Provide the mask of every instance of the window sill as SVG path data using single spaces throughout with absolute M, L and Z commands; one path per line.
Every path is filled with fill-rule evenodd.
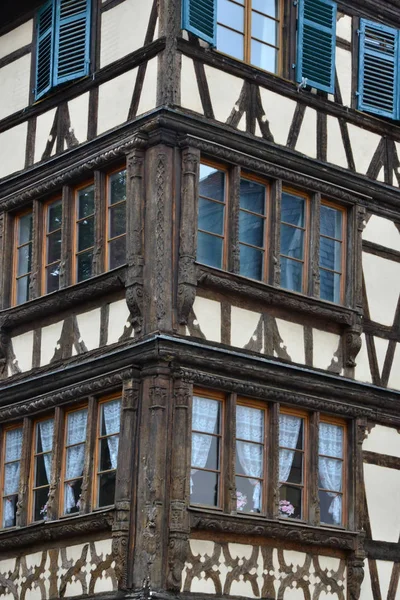
M 230 292 L 236 296 L 242 296 L 254 301 L 262 303 L 263 307 L 268 306 L 275 307 L 283 317 L 290 315 L 292 320 L 295 313 L 311 317 L 318 320 L 326 326 L 327 320 L 330 324 L 335 324 L 339 327 L 350 327 L 356 323 L 359 313 L 354 309 L 281 288 L 275 287 L 260 281 L 252 280 L 242 276 L 196 263 L 198 272 L 197 280 L 200 287 L 207 288 L 212 288 L 225 294 Z
M 62 519 L 35 522 L 22 527 L 14 527 L 6 529 L 0 531 L 0 551 L 15 550 L 18 548 L 30 547 L 34 544 L 76 537 L 86 537 L 92 533 L 97 533 L 101 531 L 111 531 L 114 518 L 114 506 L 112 508 L 84 515 L 67 516 Z
M 0 320 L 1 326 L 7 329 L 12 329 L 18 326 L 46 317 L 57 314 L 63 310 L 67 310 L 87 301 L 100 297 L 106 294 L 121 290 L 125 287 L 126 267 L 124 266 L 118 268 L 93 277 L 84 281 L 67 287 L 46 295 L 44 295 L 19 305 L 8 308 L 0 311 Z
M 200 509 L 193 507 L 189 508 L 191 529 L 201 531 L 210 532 L 210 535 L 217 533 L 252 536 L 258 536 L 275 540 L 286 540 L 294 544 L 323 546 L 345 551 L 355 551 L 357 546 L 359 533 L 325 526 L 318 527 L 285 519 L 275 520 L 264 517 L 239 514 L 231 515 L 218 513 L 211 510 Z

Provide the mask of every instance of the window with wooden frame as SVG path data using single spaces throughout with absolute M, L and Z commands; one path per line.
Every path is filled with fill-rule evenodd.
M 17 507 L 21 467 L 23 432 L 22 426 L 14 426 L 9 428 L 5 428 L 3 434 L 2 454 L 1 477 L 2 499 L 1 508 L 1 522 L 3 528 L 16 526 Z
M 53 444 L 54 430 L 54 417 L 49 417 L 35 422 L 33 428 L 33 439 L 31 461 L 31 478 L 29 510 L 31 521 L 47 520 L 48 502 L 52 471 Z
M 311 517 L 308 499 L 310 494 L 319 497 L 320 518 L 317 524 L 343 527 L 347 525 L 347 511 L 346 486 L 350 485 L 346 468 L 347 455 L 347 429 L 344 421 L 295 409 L 282 408 L 277 416 L 278 431 L 273 431 L 273 420 L 268 420 L 268 408 L 265 403 L 209 391 L 196 390 L 193 398 L 192 417 L 191 504 L 218 508 L 226 507 L 230 512 L 259 514 L 263 516 L 309 522 Z M 236 488 L 236 506 L 223 504 L 224 488 Z M 225 406 L 227 414 L 235 414 L 236 429 L 234 434 L 229 423 L 220 417 Z M 235 481 L 221 481 L 220 473 L 234 473 Z M 310 422 L 312 418 L 318 425 L 312 438 L 310 432 Z M 278 466 L 276 473 L 268 467 L 271 460 Z M 310 465 L 314 465 L 318 472 L 318 478 L 312 473 Z M 272 484 L 278 493 L 267 493 Z M 278 495 L 278 506 L 272 505 Z M 226 452 L 222 454 L 222 445 Z
M 294 292 L 311 295 L 333 303 L 343 303 L 345 298 L 347 234 L 348 228 L 347 209 L 314 193 L 284 186 L 279 195 L 274 191 L 274 204 L 270 200 L 274 184 L 258 176 L 240 170 L 236 167 L 225 169 L 220 165 L 202 161 L 200 168 L 197 261 L 207 266 L 230 270 L 247 278 L 275 285 Z M 275 275 L 271 257 L 279 256 L 279 276 Z M 279 223 L 275 215 L 280 215 Z
M 121 407 L 121 400 L 119 396 L 100 401 L 99 405 L 96 440 L 95 469 L 94 506 L 99 507 L 108 506 L 114 504 L 116 477 L 116 472 L 118 457 L 120 425 Z
M 50 293 L 59 289 L 60 283 L 61 243 L 62 245 L 62 199 L 60 198 L 46 203 L 44 208 L 45 234 L 46 238 L 43 247 L 44 252 L 43 261 L 43 285 L 42 289 L 44 294 Z
M 74 281 L 78 283 L 87 279 L 93 276 L 93 258 L 95 242 L 95 214 L 94 183 L 76 189 L 75 196 L 75 223 L 74 274 Z
M 33 214 L 31 209 L 16 217 L 15 222 L 15 229 L 14 270 L 14 281 L 12 297 L 13 297 L 13 304 L 21 304 L 31 299 L 31 290 L 30 286 L 31 282 L 32 268 L 33 234 Z
M 106 261 L 107 269 L 113 269 L 120 266 L 126 262 L 126 169 L 120 169 L 108 175 L 107 182 L 107 254 Z

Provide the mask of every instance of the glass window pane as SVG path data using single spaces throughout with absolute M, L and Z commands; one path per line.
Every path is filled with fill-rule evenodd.
M 238 512 L 260 513 L 263 508 L 262 501 L 262 482 L 246 477 L 236 476 L 236 507 Z
M 5 461 L 8 462 L 12 461 L 19 460 L 21 456 L 22 446 L 22 428 L 16 428 L 6 432 L 6 440 L 5 457 Z
M 242 34 L 234 32 L 218 24 L 217 29 L 217 47 L 220 51 L 240 60 L 244 60 L 244 37 Z
M 32 212 L 22 216 L 18 220 L 18 228 L 19 232 L 18 237 L 18 245 L 26 244 L 28 242 L 32 240 L 32 226 L 33 222 L 32 217 Z
M 266 187 L 251 180 L 241 179 L 240 184 L 240 208 L 248 210 L 265 216 L 265 197 Z
M 61 200 L 60 200 L 48 205 L 47 233 L 49 233 L 53 231 L 61 228 L 62 222 L 62 204 Z
M 265 220 L 263 218 L 241 210 L 239 213 L 239 241 L 263 248 L 264 246 L 264 226 Z
M 5 465 L 4 474 L 4 495 L 10 495 L 18 493 L 20 472 L 20 462 L 16 461 Z
M 207 165 L 201 164 L 200 167 L 200 173 L 199 192 L 201 196 L 203 196 L 224 202 L 225 200 L 225 173 Z
M 304 231 L 301 229 L 287 225 L 281 224 L 280 235 L 281 233 L 281 244 L 280 251 L 282 255 L 284 255 L 302 260 L 304 256 Z
M 219 461 L 220 447 L 219 437 L 196 433 L 192 433 L 192 467 L 203 468 L 214 470 L 219 470 Z
M 237 405 L 236 410 L 236 437 L 241 439 L 264 444 L 264 411 L 260 409 L 245 406 L 241 405 Z
M 87 412 L 87 409 L 83 409 L 81 410 L 72 412 L 67 414 L 67 445 L 77 444 L 86 441 Z
M 341 495 L 328 492 L 320 490 L 319 493 L 320 519 L 322 523 L 339 526 L 342 524 L 342 504 L 343 500 Z
M 342 426 L 321 421 L 319 425 L 319 454 L 336 458 L 343 458 L 343 451 L 344 429 Z
M 341 275 L 333 272 L 327 271 L 320 269 L 320 297 L 325 300 L 338 303 L 340 302 L 341 279 Z
M 30 298 L 30 288 L 29 290 L 30 282 L 30 276 L 26 276 L 17 280 L 17 304 L 20 304 L 29 300 Z
M 322 488 L 338 492 L 342 492 L 342 470 L 343 464 L 341 460 L 319 456 L 319 487 Z
M 277 63 L 278 61 L 278 51 L 274 48 L 252 39 L 251 44 L 251 64 L 264 70 L 269 72 L 276 73 L 278 69 Z
M 84 218 L 84 217 L 92 215 L 94 212 L 94 186 L 92 185 L 83 189 L 78 192 L 78 219 Z
M 17 504 L 18 496 L 16 495 L 8 498 L 4 499 L 3 504 L 3 527 L 12 527 L 16 525 L 16 520 Z
M 100 474 L 98 484 L 99 485 L 98 494 L 98 507 L 108 506 L 114 504 L 115 497 L 116 472 L 112 471 L 111 472 Z
M 264 449 L 263 445 L 250 443 L 237 440 L 236 443 L 236 473 L 239 475 L 245 475 L 252 479 L 252 477 L 261 478 L 263 477 L 263 455 Z M 255 485 L 256 482 L 252 481 L 250 482 Z
M 303 484 L 303 455 L 301 452 L 297 452 L 290 450 L 284 449 L 280 449 L 279 455 L 280 477 L 284 474 L 284 482 L 299 484 Z
M 279 0 L 252 0 L 252 7 L 253 9 L 273 17 L 278 18 L 279 16 Z M 255 17 L 253 14 L 253 20 Z
M 198 470 L 197 471 L 192 469 L 191 474 L 191 502 L 193 503 L 211 506 L 218 506 L 219 500 L 219 473 L 216 473 Z
M 229 0 L 218 0 L 218 9 L 217 18 L 218 22 L 238 31 L 243 32 L 244 30 L 244 7 L 240 6 Z
M 60 260 L 61 256 L 61 230 L 51 233 L 47 238 L 47 256 L 46 260 L 47 264 L 49 264 Z
M 203 232 L 198 232 L 198 236 L 197 259 L 200 263 L 214 267 L 221 268 L 222 266 L 223 239 Z
M 219 203 L 204 199 L 205 198 L 199 197 L 199 207 L 198 228 L 209 232 L 221 235 L 223 234 L 224 224 L 224 205 Z
M 46 293 L 50 293 L 58 290 L 59 288 L 60 263 L 56 263 L 46 268 Z
M 18 263 L 17 276 L 23 275 L 31 271 L 32 253 L 32 244 L 28 244 L 18 249 Z
M 294 487 L 287 485 L 281 485 L 280 489 L 279 514 L 279 518 L 288 518 L 301 519 L 303 507 L 302 506 L 302 488 Z
M 320 234 L 338 239 L 342 239 L 342 235 L 343 215 L 342 211 L 336 209 L 325 205 L 321 205 L 320 212 Z
M 114 240 L 109 243 L 109 269 L 113 269 L 125 264 L 126 260 L 126 236 L 123 236 Z
M 33 519 L 34 521 L 45 520 L 47 519 L 47 504 L 49 491 L 49 487 L 44 487 L 34 492 L 34 510 Z
M 78 223 L 78 251 L 81 251 L 91 247 L 94 245 L 94 218 L 90 217 Z
M 110 209 L 110 213 L 109 236 L 111 238 L 116 237 L 126 233 L 126 204 L 122 203 Z
M 77 480 L 66 483 L 64 487 L 64 510 L 65 514 L 70 514 L 79 512 L 80 508 L 80 504 L 82 488 L 82 479 L 77 479 Z
M 35 468 L 35 487 L 39 487 L 47 485 L 50 483 L 51 471 L 51 467 L 52 453 L 48 453 L 44 454 L 41 454 L 35 458 L 36 463 Z
M 121 403 L 120 399 L 116 399 L 109 402 L 104 403 L 100 404 L 100 409 L 101 413 L 100 420 L 100 436 L 109 435 L 119 433 L 120 429 Z
M 100 440 L 99 461 L 99 471 L 105 471 L 117 468 L 116 467 L 116 458 L 118 454 L 119 440 L 119 435 L 114 435 Z
M 280 284 L 283 288 L 294 291 L 298 292 L 302 292 L 302 288 L 303 286 L 302 282 L 303 276 L 303 264 L 298 262 L 293 261 L 287 258 L 281 257 L 280 260 L 281 271 Z
M 109 179 L 110 183 L 110 197 L 109 202 L 111 205 L 118 202 L 126 200 L 126 169 L 122 170 L 122 171 L 112 174 Z
M 87 279 L 92 276 L 92 251 L 83 253 L 77 256 L 77 281 L 79 282 Z
M 263 41 L 275 46 L 277 45 L 278 31 L 278 25 L 276 21 L 253 11 L 252 14 L 252 25 L 251 27 L 252 31 L 251 35 L 259 40 Z
M 328 269 L 335 270 L 340 272 L 341 270 L 342 247 L 342 243 L 325 237 L 320 237 L 320 266 Z
M 193 430 L 211 434 L 220 433 L 221 423 L 221 401 L 194 396 L 193 398 L 192 413 L 192 428 Z
M 279 418 L 279 444 L 281 447 L 293 449 L 303 449 L 304 427 L 304 419 L 290 414 L 280 413 Z
M 263 280 L 263 266 L 264 252 L 248 246 L 240 245 L 240 274 L 246 277 L 258 280 Z
M 305 221 L 305 199 L 288 193 L 283 191 L 282 195 L 281 210 L 281 221 L 287 223 L 294 225 L 298 227 L 304 227 Z

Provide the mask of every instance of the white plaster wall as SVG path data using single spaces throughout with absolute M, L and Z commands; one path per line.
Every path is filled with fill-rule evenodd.
M 101 22 L 100 68 L 108 64 L 119 59 L 143 46 L 152 7 L 152 0 L 148 0 L 140 2 L 136 0 L 126 0 L 113 8 L 102 13 Z
M 400 529 L 400 512 L 398 508 L 400 504 L 400 471 L 371 464 L 364 464 L 364 475 L 366 495 L 372 535 L 372 539 L 383 541 L 397 543 L 399 539 Z
M 42 328 L 41 333 L 41 343 L 40 366 L 49 364 L 53 356 L 55 351 L 59 346 L 58 342 L 59 342 L 61 335 L 64 321 L 60 321 L 53 324 Z
M 33 343 L 33 331 L 29 331 L 25 333 L 14 337 L 10 340 L 12 341 L 13 350 L 15 355 L 15 362 L 23 372 L 32 369 Z
M 54 108 L 42 114 L 37 117 L 36 128 L 34 163 L 38 162 L 42 160 L 42 156 L 45 150 L 48 141 L 50 141 L 50 134 L 51 130 L 54 120 L 56 109 Z M 56 144 L 54 144 L 53 151 L 54 154 Z
M 80 144 L 87 140 L 88 122 L 89 98 L 89 92 L 75 98 L 68 103 L 70 117 L 71 129 L 78 140 Z
M 395 563 L 389 561 L 385 561 L 377 560 L 376 563 L 379 580 L 379 584 L 380 588 L 381 596 L 382 599 L 387 599 L 388 597 L 389 586 L 391 581 L 392 571 Z M 396 598 L 398 598 L 399 591 L 397 591 Z
M 262 103 L 265 113 L 265 117 L 269 122 L 270 130 L 274 138 L 275 143 L 282 145 L 286 145 L 289 132 L 297 102 L 260 87 L 260 92 Z
M 288 354 L 293 362 L 304 364 L 305 362 L 304 333 L 304 329 L 302 325 L 279 319 L 276 319 L 276 321 L 280 336 L 283 341 L 283 345 L 286 346 Z
M 400 234 L 394 223 L 390 220 L 372 214 L 365 228 L 362 236 L 363 240 L 369 241 L 394 250 L 400 251 Z
M 88 350 L 99 348 L 100 336 L 100 329 L 101 309 L 97 307 L 96 309 L 77 315 L 77 321 L 80 334 L 80 341 L 82 340 L 85 344 Z
M 340 336 L 335 334 L 315 329 L 313 329 L 313 365 L 314 367 L 327 370 L 334 358 L 338 361 L 334 354 L 338 349 L 340 340 Z
M 336 67 L 342 100 L 344 106 L 351 106 L 352 90 L 352 57 L 351 52 L 336 46 Z
M 340 37 L 350 42 L 352 41 L 352 19 L 350 16 L 342 14 L 343 13 L 338 13 L 337 18 L 336 33 L 337 37 Z
M 400 434 L 396 429 L 380 425 L 375 425 L 363 443 L 362 450 L 389 455 L 391 456 L 400 457 Z
M 193 60 L 183 55 L 182 56 L 181 85 L 181 105 L 200 114 L 204 114 L 193 64 Z
M 133 69 L 99 86 L 98 113 L 98 134 L 108 130 L 127 121 L 129 109 L 131 103 L 133 91 L 136 79 L 137 69 Z
M 31 63 L 31 55 L 30 53 L 16 60 L 0 69 L 1 94 L 0 95 L 0 120 L 26 107 L 28 103 L 29 99 L 30 67 Z
M 394 389 L 400 390 L 400 350 L 399 343 L 397 343 L 389 378 L 388 383 L 388 387 Z
M 221 70 L 210 67 L 205 64 L 205 71 L 209 87 L 210 95 L 215 117 L 216 120 L 226 122 L 234 106 L 237 102 L 243 85 L 243 80 L 228 74 Z
M 33 26 L 33 20 L 31 19 L 26 22 L 2 36 L 0 36 L 0 59 L 6 56 L 28 44 L 32 42 Z
M 372 591 L 371 579 L 370 575 L 369 566 L 368 560 L 364 560 L 364 569 L 365 575 L 361 587 L 360 599 L 365 600 L 375 600 Z
M 392 325 L 394 318 L 400 291 L 400 264 L 368 253 L 363 252 L 362 256 L 363 268 L 367 296 L 371 319 L 381 324 L 388 325 Z
M 261 318 L 261 314 L 256 312 L 232 306 L 231 311 L 231 345 L 242 348 L 247 344 L 248 344 L 255 332 Z
M 0 134 L 0 178 L 1 178 L 23 169 L 25 164 L 25 158 L 27 131 L 27 122 L 25 122 L 1 133 Z
M 156 97 L 157 99 L 157 58 L 153 58 L 152 60 L 148 61 L 147 66 L 145 78 L 144 80 L 138 107 L 137 114 L 138 115 L 142 114 L 154 109 L 157 104 Z
M 355 379 L 362 382 L 371 383 L 372 381 L 371 372 L 369 363 L 368 354 L 366 343 L 366 339 L 364 333 L 361 336 L 361 341 L 362 343 L 360 351 L 356 358 Z
M 311 157 L 316 158 L 316 138 L 317 134 L 316 123 L 317 115 L 316 111 L 308 107 L 307 106 L 295 149 L 304 154 Z
M 353 155 L 357 172 L 365 174 L 367 171 L 380 140 L 382 138 L 378 135 L 356 126 L 348 122 L 348 128 L 350 140 L 353 152 Z
M 377 360 L 380 375 L 382 375 L 385 360 L 388 347 L 389 341 L 378 337 L 374 337 L 374 341 Z
M 221 306 L 219 302 L 196 296 L 193 308 L 196 318 L 196 322 L 199 326 L 206 339 L 217 342 L 221 342 Z
M 328 115 L 327 120 L 327 161 L 342 167 L 348 168 L 348 164 L 344 147 L 338 119 Z
M 129 327 L 128 317 L 129 319 L 129 310 L 126 303 L 125 299 L 119 300 L 121 301 L 114 302 L 109 305 L 109 314 L 108 335 L 107 344 L 111 344 L 116 343 L 124 332 L 124 326 Z

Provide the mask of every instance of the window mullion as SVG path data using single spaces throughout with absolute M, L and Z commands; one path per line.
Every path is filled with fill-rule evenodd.
M 280 232 L 281 212 L 282 180 L 278 180 L 273 182 L 270 189 L 270 200 L 268 209 L 269 213 L 267 219 L 270 224 L 270 235 L 266 238 L 270 240 L 270 249 L 268 258 L 269 264 L 269 275 L 267 281 L 269 283 L 276 286 L 280 286 Z
M 320 520 L 319 496 L 318 485 L 319 470 L 318 463 L 319 437 L 319 423 L 320 417 L 319 413 L 313 413 L 310 418 L 309 423 L 309 433 L 307 449 L 309 455 L 308 464 L 308 475 L 306 483 L 306 495 L 308 499 L 308 518 L 311 525 L 320 526 Z M 306 519 L 307 521 L 307 515 L 305 515 Z
M 236 414 L 237 394 L 233 393 L 227 397 L 224 409 L 223 450 L 222 480 L 221 485 L 223 485 L 224 510 L 230 514 L 237 511 L 236 492 L 235 466 L 236 456 Z
M 245 42 L 244 40 L 245 46 L 245 52 L 244 54 L 245 58 L 245 62 L 250 63 L 251 55 L 251 29 L 252 7 L 252 0 L 245 0 Z
M 20 467 L 20 474 L 16 520 L 16 526 L 19 527 L 26 525 L 28 518 L 28 502 L 29 496 L 28 492 L 31 457 L 31 450 L 33 430 L 33 424 L 31 418 L 25 417 L 23 422 L 22 445 L 22 449 Z
M 320 217 L 321 195 L 319 192 L 312 194 L 311 203 L 310 232 L 309 246 L 309 252 L 307 269 L 309 274 L 308 281 L 308 288 L 307 293 L 312 296 L 319 298 L 320 296 L 320 271 L 319 267 L 320 243 Z
M 105 252 L 107 241 L 106 222 L 107 224 L 106 213 L 107 209 L 106 202 L 106 178 L 105 174 L 99 171 L 95 171 L 94 176 L 94 228 L 95 234 L 93 254 L 93 275 L 97 275 L 101 273 L 105 270 Z
M 234 166 L 229 174 L 228 187 L 229 196 L 227 203 L 228 208 L 227 223 L 227 233 L 226 237 L 227 253 L 227 267 L 229 271 L 239 274 L 240 270 L 240 257 L 239 234 L 240 181 L 241 174 L 241 170 L 239 166 Z
M 280 407 L 279 403 L 273 403 L 269 411 L 268 420 L 269 423 L 266 429 L 268 437 L 267 446 L 267 451 L 268 455 L 266 479 L 267 485 L 266 512 L 268 517 L 273 518 L 278 518 L 279 512 L 279 490 L 278 486 L 279 474 L 279 413 Z
M 75 250 L 74 243 L 74 236 L 72 227 L 74 227 L 75 199 L 73 190 L 68 186 L 63 186 L 62 191 L 62 218 L 61 241 L 61 256 L 59 285 L 60 289 L 64 288 L 72 284 L 73 278 L 72 272 L 73 258 Z
M 43 204 L 37 200 L 34 200 L 32 208 L 32 259 L 31 270 L 30 293 L 30 299 L 33 299 L 41 295 L 41 278 L 42 274 L 41 269 L 41 265 L 42 249 L 44 241 L 43 230 Z

